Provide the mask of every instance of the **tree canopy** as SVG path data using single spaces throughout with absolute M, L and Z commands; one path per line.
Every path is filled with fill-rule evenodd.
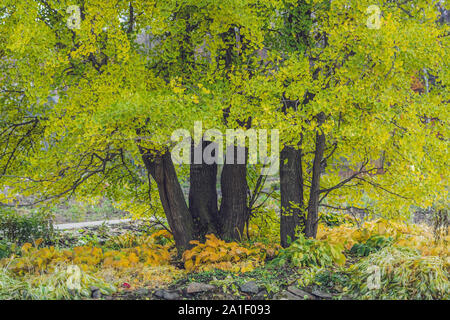
M 411 205 L 428 206 L 447 199 L 449 68 L 449 26 L 439 22 L 440 12 L 429 0 L 377 1 L 376 10 L 368 10 L 373 1 L 336 0 L 228 0 L 103 1 L 99 0 L 58 1 L 48 0 L 23 1 L 1 0 L 0 10 L 0 183 L 10 188 L 0 201 L 4 205 L 22 205 L 12 199 L 16 193 L 34 197 L 36 203 L 72 196 L 87 197 L 105 195 L 115 199 L 131 211 L 142 213 L 152 206 L 162 206 L 179 247 L 187 247 L 189 241 L 207 232 L 227 229 L 225 221 L 231 221 L 230 230 L 222 234 L 236 239 L 248 219 L 248 197 L 238 199 L 230 190 L 250 191 L 246 180 L 247 166 L 224 166 L 221 182 L 223 191 L 219 211 L 216 191 L 207 199 L 194 201 L 198 195 L 192 181 L 215 187 L 217 169 L 202 165 L 197 172 L 191 168 L 190 207 L 184 200 L 178 180 L 188 175 L 189 168 L 173 166 L 169 153 L 177 143 L 171 139 L 173 131 L 182 128 L 193 131 L 195 121 L 202 121 L 203 129 L 279 129 L 282 153 L 280 162 L 282 210 L 291 211 L 292 220 L 282 220 L 282 234 L 292 237 L 296 227 L 314 238 L 320 209 L 369 206 L 377 215 L 407 214 Z M 195 231 L 198 220 L 223 219 L 217 226 Z M 79 28 L 75 22 L 77 10 L 66 10 L 72 5 L 78 6 L 80 14 Z M 214 218 L 202 216 L 203 203 Z M 156 181 L 159 198 L 150 187 L 152 179 Z M 193 203 L 197 203 L 198 213 L 192 213 Z M 201 180 L 194 180 L 193 174 L 200 174 Z

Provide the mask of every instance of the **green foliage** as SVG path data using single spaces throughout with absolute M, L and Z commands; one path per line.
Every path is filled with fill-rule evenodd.
M 16 300 L 23 299 L 28 296 L 31 289 L 30 284 L 26 282 L 19 278 L 14 277 L 13 275 L 8 272 L 5 268 L 0 268 L 0 300 Z
M 240 296 L 239 288 L 236 282 L 236 279 L 230 274 L 223 279 L 213 279 L 210 283 L 218 287 L 226 294 L 232 294 L 236 296 Z M 242 295 L 240 298 L 243 299 Z
M 276 243 L 279 239 L 279 235 L 280 221 L 279 216 L 276 209 L 273 205 L 275 201 L 267 201 L 266 205 L 259 208 L 254 211 L 252 217 L 250 218 L 249 231 L 249 236 L 251 241 L 256 240 L 267 244 L 272 243 Z
M 358 243 L 354 244 L 350 251 L 351 252 L 359 256 L 367 256 L 370 254 L 378 251 L 385 247 L 393 244 L 394 240 L 392 237 L 386 237 L 379 235 L 374 235 L 369 238 L 365 243 Z
M 186 275 L 186 279 L 183 279 L 182 282 L 186 281 L 189 282 L 199 282 L 208 283 L 213 280 L 216 279 L 220 280 L 225 279 L 228 275 L 232 273 L 232 272 L 224 270 L 218 269 L 211 269 L 213 270 L 208 270 L 195 273 L 189 273 Z M 176 281 L 179 282 L 181 281 Z
M 293 281 L 298 275 L 292 268 L 283 268 L 265 265 L 265 266 L 255 268 L 253 271 L 238 274 L 228 271 L 217 269 L 187 274 L 185 280 L 178 280 L 173 286 L 178 286 L 186 282 L 194 282 L 213 283 L 218 285 L 223 288 L 225 287 L 227 291 L 236 293 L 237 292 L 236 288 L 249 281 L 255 281 L 261 289 L 265 288 L 269 295 L 277 292 L 284 286 L 286 286 Z
M 69 282 L 68 280 L 71 275 L 67 270 L 56 270 L 53 273 L 30 278 L 32 285 L 32 289 L 29 294 L 31 299 L 44 300 L 42 299 L 51 300 L 70 299 L 89 298 L 91 294 L 90 287 L 97 287 L 103 295 L 110 295 L 116 291 L 116 288 L 103 280 L 93 276 L 86 272 L 81 271 L 81 276 L 79 280 L 79 287 L 74 289 L 73 289 L 68 286 Z
M 109 295 L 116 291 L 115 287 L 98 278 L 81 271 L 79 282 L 79 287 L 75 288 L 71 288 L 69 279 L 71 275 L 68 270 L 56 270 L 52 273 L 39 275 L 40 276 L 16 277 L 5 269 L 0 269 L 0 299 L 13 300 L 17 299 L 20 300 L 26 299 L 33 300 L 49 300 L 72 299 L 89 298 L 91 294 L 90 287 L 96 287 L 100 290 L 102 294 Z
M 448 277 L 448 269 L 443 258 L 430 256 L 420 256 L 416 250 L 405 248 L 389 246 L 364 258 L 350 268 L 349 273 L 351 279 L 350 292 L 354 298 L 361 299 L 440 299 L 449 300 L 450 284 Z M 380 272 L 378 281 L 376 269 Z M 376 285 L 369 287 L 371 283 Z
M 26 214 L 19 214 L 16 210 L 0 208 L 0 235 L 4 240 L 15 243 L 20 244 L 27 242 L 33 242 L 38 239 L 43 239 L 45 243 L 50 243 L 56 235 L 56 232 L 53 227 L 52 215 L 45 211 L 34 210 Z
M 443 241 L 446 245 L 448 244 L 445 239 L 449 235 L 450 217 L 450 212 L 449 205 L 448 201 L 445 205 L 440 208 L 437 209 L 433 214 L 433 232 L 436 243 L 437 242 Z
M 105 242 L 104 247 L 113 249 L 118 250 L 118 249 L 131 248 L 143 245 L 150 245 L 154 244 L 156 245 L 167 246 L 173 243 L 173 238 L 171 234 L 166 230 L 158 230 L 149 235 L 146 233 L 127 232 L 123 234 L 116 236 L 111 237 Z
M 320 219 L 324 222 L 326 226 L 331 227 L 339 226 L 349 221 L 349 220 L 345 218 L 342 214 L 335 213 L 328 211 L 326 212 L 325 212 L 320 215 Z
M 282 1 L 284 7 L 282 7 L 283 14 L 281 15 L 282 23 L 277 36 L 274 40 L 278 43 L 281 50 L 285 50 L 289 52 L 304 52 L 310 44 L 310 33 L 312 25 L 311 13 L 312 5 L 310 1 L 296 1 L 288 0 L 286 1 Z
M 268 294 L 272 294 L 277 292 L 284 286 L 288 285 L 296 276 L 295 271 L 288 268 L 284 268 L 276 267 L 270 265 L 267 267 L 263 267 L 257 268 L 253 271 L 246 274 L 246 278 L 240 279 L 240 284 L 242 284 L 249 280 L 253 280 L 261 286 L 267 290 Z
M 326 269 L 323 269 L 315 274 L 314 282 L 321 287 L 325 288 L 329 291 L 342 292 L 344 287 L 348 285 L 350 280 L 349 276 L 345 272 Z
M 0 240 L 0 259 L 2 259 L 10 256 L 11 254 L 16 253 L 18 252 L 18 248 L 20 247 L 16 246 L 16 244 L 11 242 L 7 240 Z
M 100 242 L 101 242 L 97 234 L 84 234 L 86 235 L 82 235 L 77 241 L 77 245 L 80 246 L 100 246 Z
M 366 9 L 373 1 L 270 0 L 192 1 L 132 1 L 90 1 L 85 3 L 79 30 L 67 27 L 67 1 L 49 1 L 44 8 L 39 1 L 21 1 L 5 0 L 0 18 L 0 71 L 2 75 L 2 89 L 0 97 L 0 143 L 2 150 L 0 184 L 10 186 L 9 194 L 0 194 L 1 203 L 13 203 L 16 194 L 39 196 L 43 199 L 55 199 L 62 195 L 74 195 L 86 198 L 101 194 L 110 197 L 138 216 L 146 216 L 149 201 L 157 213 L 161 213 L 156 187 L 150 191 L 142 157 L 143 149 L 151 155 L 171 151 L 174 145 L 170 138 L 175 129 L 192 129 L 194 121 L 203 120 L 205 130 L 235 128 L 251 115 L 253 128 L 280 129 L 282 145 L 297 145 L 301 136 L 304 167 L 309 169 L 314 154 L 316 132 L 326 135 L 327 164 L 321 187 L 328 190 L 339 184 L 342 159 L 347 159 L 346 167 L 350 170 L 363 170 L 364 178 L 349 187 L 328 193 L 331 202 L 346 201 L 353 207 L 362 202 L 362 189 L 373 198 L 374 206 L 383 208 L 382 212 L 406 212 L 411 202 L 427 205 L 447 196 L 447 183 L 442 177 L 448 163 L 447 144 L 448 127 L 449 75 L 448 25 L 437 25 L 438 11 L 428 0 L 413 0 L 407 10 L 388 1 L 378 3 L 383 14 L 380 29 L 368 29 Z M 436 87 L 423 95 L 411 90 L 412 77 L 419 77 L 424 67 L 438 79 Z M 382 176 L 372 161 L 382 156 L 384 165 Z M 281 112 L 282 101 L 294 102 L 297 107 Z M 402 197 L 386 197 L 386 190 L 402 195 Z M 317 121 L 317 114 L 324 114 L 324 123 Z M 48 102 L 57 92 L 58 103 Z M 305 170 L 305 181 L 310 180 L 310 170 Z M 227 123 L 222 120 L 227 105 Z M 431 125 L 425 119 L 440 119 Z M 142 37 L 148 39 L 147 44 L 136 40 Z M 334 144 L 337 148 L 328 154 Z
M 288 248 L 282 249 L 276 258 L 271 261 L 271 264 L 282 266 L 286 264 L 297 267 L 316 266 L 331 266 L 334 264 L 342 265 L 345 263 L 346 259 L 343 253 L 343 246 L 339 244 L 331 244 L 325 241 L 321 241 L 312 239 L 307 239 L 301 234 L 298 239 L 293 242 Z

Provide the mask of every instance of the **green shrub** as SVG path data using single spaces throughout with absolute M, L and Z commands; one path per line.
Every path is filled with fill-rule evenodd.
M 316 273 L 314 279 L 314 283 L 329 290 L 338 290 L 342 291 L 342 289 L 348 285 L 350 279 L 346 273 L 341 271 L 336 271 L 327 269 L 323 269 Z
M 379 235 L 374 235 L 369 238 L 365 243 L 358 243 L 354 244 L 350 251 L 350 252 L 362 257 L 367 256 L 372 253 L 376 252 L 389 245 L 392 245 L 393 241 L 393 237 L 386 237 Z
M 19 248 L 16 244 L 6 240 L 0 240 L 0 259 L 6 258 L 13 254 L 13 253 L 17 253 L 19 250 Z
M 335 264 L 341 265 L 345 264 L 346 259 L 342 252 L 343 250 L 343 246 L 336 244 L 331 244 L 327 242 L 313 239 L 307 239 L 301 234 L 298 239 L 293 242 L 289 247 L 281 250 L 276 258 L 271 261 L 272 264 L 282 266 L 287 263 L 292 266 L 302 267 L 309 266 L 331 266 Z
M 389 246 L 362 259 L 356 264 L 349 268 L 351 282 L 349 291 L 354 298 L 363 299 L 418 299 L 422 300 L 427 299 L 449 299 L 449 286 L 448 271 L 444 259 L 432 256 L 421 256 L 416 250 Z
M 349 220 L 344 217 L 341 213 L 327 212 L 325 212 L 320 215 L 320 219 L 326 226 L 330 227 L 334 227 L 339 226 L 347 222 L 349 222 Z
M 32 242 L 40 238 L 44 239 L 44 243 L 50 243 L 53 239 L 55 235 L 55 231 L 53 227 L 52 217 L 48 212 L 35 210 L 27 214 L 20 214 L 16 211 L 11 209 L 0 208 L 0 236 L 3 241 L 7 241 L 13 243 L 22 244 L 26 242 Z

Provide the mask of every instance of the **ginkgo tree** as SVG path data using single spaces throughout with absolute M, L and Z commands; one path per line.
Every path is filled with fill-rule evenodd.
M 204 129 L 279 129 L 281 134 L 280 172 L 281 198 L 281 242 L 285 246 L 301 231 L 311 238 L 316 236 L 320 205 L 336 209 L 363 205 L 366 197 L 378 212 L 399 212 L 414 204 L 426 206 L 446 198 L 448 72 L 448 26 L 438 22 L 440 12 L 428 1 L 378 1 L 375 11 L 367 10 L 373 3 L 366 1 L 269 0 L 193 1 L 18 1 L 2 0 L 0 7 L 0 107 L 0 181 L 10 189 L 0 201 L 4 205 L 24 205 L 13 198 L 16 193 L 31 197 L 38 203 L 74 196 L 88 198 L 104 194 L 132 208 L 145 202 L 148 207 L 161 204 L 179 251 L 189 248 L 191 240 L 213 233 L 227 239 L 239 239 L 250 217 L 247 164 L 224 163 L 220 180 L 222 195 L 219 206 L 216 186 L 218 164 L 194 164 L 182 169 L 189 177 L 190 187 L 188 204 L 180 183 L 180 170 L 172 161 L 171 152 L 177 143 L 171 139 L 173 131 L 183 128 L 193 130 L 195 122 L 201 120 Z M 213 141 L 193 141 L 192 148 L 204 149 Z M 411 89 L 413 79 L 425 85 L 421 93 Z M 156 183 L 159 199 L 155 199 L 151 185 Z M 231 147 L 248 153 L 247 145 Z M 343 178 L 343 169 L 350 169 L 352 173 Z
M 446 170 L 448 117 L 448 25 L 440 23 L 438 6 L 427 1 L 382 1 L 375 4 L 370 1 L 284 1 L 274 22 L 268 30 L 278 69 L 273 75 L 240 84 L 250 93 L 260 92 L 266 88 L 265 96 L 270 98 L 262 102 L 261 115 L 253 113 L 254 118 L 275 119 L 271 124 L 279 127 L 285 147 L 281 154 L 280 176 L 281 180 L 281 243 L 286 246 L 289 238 L 294 238 L 299 229 L 309 237 L 315 237 L 319 220 L 319 206 L 335 210 L 358 208 L 384 214 L 408 214 L 411 205 L 429 206 L 435 203 L 445 203 L 448 195 Z M 427 90 L 413 90 L 415 81 L 421 83 Z M 282 100 L 281 109 L 277 101 Z
M 180 128 L 192 128 L 195 120 L 202 119 L 205 127 L 226 128 L 223 118 L 227 102 L 232 97 L 227 73 L 236 66 L 252 63 L 252 53 L 263 45 L 263 22 L 254 1 L 221 3 L 206 1 L 200 3 L 171 1 L 150 2 L 144 1 L 121 1 L 117 2 L 93 1 L 74 3 L 50 1 L 35 1 L 24 3 L 5 1 L 2 7 L 1 34 L 7 36 L 2 45 L 2 145 L 2 178 L 12 194 L 37 195 L 36 203 L 73 195 L 89 197 L 106 192 L 111 197 L 132 203 L 131 197 L 150 200 L 142 177 L 153 177 L 158 188 L 160 201 L 179 249 L 189 246 L 189 241 L 212 231 L 235 239 L 242 231 L 246 209 L 245 165 L 225 165 L 222 174 L 223 195 L 219 219 L 216 191 L 212 192 L 204 187 L 215 186 L 216 175 L 203 172 L 217 172 L 217 166 L 193 168 L 191 175 L 190 209 L 186 203 L 170 154 L 172 132 Z M 236 25 L 241 27 L 240 48 L 236 44 Z M 231 190 L 238 184 L 244 196 Z M 238 201 L 240 211 L 235 210 Z

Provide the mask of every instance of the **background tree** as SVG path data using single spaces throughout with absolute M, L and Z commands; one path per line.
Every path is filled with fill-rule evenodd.
M 403 3 L 385 1 L 378 4 L 379 14 L 365 11 L 372 5 L 369 1 L 284 1 L 275 10 L 277 18 L 268 30 L 273 55 L 278 55 L 277 73 L 254 86 L 270 88 L 269 99 L 275 99 L 263 102 L 264 117 L 278 119 L 272 124 L 284 133 L 285 147 L 281 154 L 281 241 L 283 245 L 298 232 L 303 231 L 308 238 L 316 235 L 319 218 L 319 206 L 335 210 L 345 210 L 359 206 L 379 214 L 408 214 L 410 204 L 428 205 L 447 195 L 445 165 L 437 159 L 445 158 L 446 138 L 436 133 L 446 131 L 446 120 L 439 122 L 438 129 L 425 124 L 421 119 L 424 114 L 441 114 L 446 119 L 445 106 L 448 102 L 448 90 L 445 86 L 448 80 L 448 26 L 438 23 L 439 11 L 426 1 L 407 1 Z M 411 89 L 411 77 L 419 74 L 425 67 L 437 74 L 439 85 L 421 95 Z M 371 27 L 379 19 L 379 28 Z M 277 98 L 283 102 L 281 108 L 276 102 Z

